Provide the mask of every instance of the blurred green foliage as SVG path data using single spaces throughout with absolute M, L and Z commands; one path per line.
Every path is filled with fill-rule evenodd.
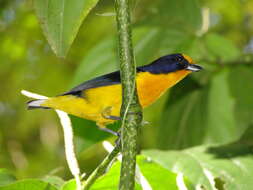
M 192 151 L 204 150 L 212 144 L 221 145 L 237 141 L 247 129 L 251 128 L 253 120 L 253 84 L 253 0 L 160 0 L 156 1 L 146 0 L 132 0 L 131 4 L 133 27 L 133 36 L 136 61 L 138 65 L 146 64 L 158 57 L 167 54 L 181 52 L 190 55 L 195 62 L 204 66 L 205 70 L 194 74 L 186 78 L 167 93 L 158 101 L 144 111 L 144 118 L 151 123 L 141 129 L 140 150 L 148 148 L 170 150 L 178 150 L 202 145 Z M 69 51 L 65 59 L 57 58 L 48 43 L 42 29 L 33 7 L 37 6 L 38 16 L 41 20 L 38 10 L 44 8 L 29 0 L 0 0 L 0 7 L 0 143 L 0 168 L 6 168 L 14 173 L 18 179 L 56 175 L 67 180 L 71 177 L 65 162 L 62 132 L 57 118 L 54 112 L 46 110 L 27 111 L 25 106 L 26 98 L 20 95 L 21 89 L 26 89 L 48 96 L 52 96 L 62 93 L 77 84 L 96 76 L 116 70 L 118 66 L 116 27 L 114 13 L 114 1 L 99 1 L 95 8 L 91 10 L 79 31 L 70 49 L 69 49 L 79 26 L 71 22 L 69 26 L 63 46 L 51 41 L 54 51 L 61 55 Z M 90 173 L 104 156 L 105 152 L 101 146 L 100 142 L 111 137 L 95 127 L 95 123 L 71 116 L 74 128 L 76 145 L 82 172 Z M 0 169 L 0 178 L 11 181 L 15 179 L 10 173 L 2 174 Z M 66 16 L 67 21 L 72 18 L 79 24 L 80 11 L 73 17 Z M 250 155 L 246 160 L 246 166 L 252 162 Z M 166 151 L 164 157 L 170 156 L 172 152 Z M 43 186 L 47 182 L 35 181 Z M 119 123 L 109 127 L 118 128 Z M 57 26 L 53 32 L 59 33 Z M 156 155 L 156 151 L 149 156 Z

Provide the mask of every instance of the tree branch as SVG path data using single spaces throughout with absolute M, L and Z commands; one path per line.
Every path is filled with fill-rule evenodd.
M 115 3 L 117 24 L 118 28 L 119 44 L 120 68 L 121 79 L 122 89 L 123 94 L 122 99 L 121 115 L 122 121 L 121 131 L 122 159 L 120 181 L 119 190 L 133 190 L 135 183 L 135 172 L 136 164 L 137 146 L 138 128 L 142 120 L 142 111 L 138 99 L 135 81 L 135 77 L 136 69 L 134 58 L 132 45 L 130 20 L 129 1 L 127 0 L 116 0 Z

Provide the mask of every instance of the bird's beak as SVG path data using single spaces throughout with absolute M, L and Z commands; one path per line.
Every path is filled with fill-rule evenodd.
M 197 72 L 203 69 L 202 67 L 196 64 L 188 64 L 187 68 L 185 69 L 193 72 Z

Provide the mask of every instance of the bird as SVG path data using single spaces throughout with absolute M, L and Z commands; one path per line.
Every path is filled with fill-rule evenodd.
M 32 100 L 27 103 L 29 109 L 39 108 L 50 109 L 57 109 L 78 117 L 90 120 L 95 121 L 99 129 L 109 132 L 115 135 L 119 134 L 105 127 L 109 124 L 113 123 L 118 120 L 120 120 L 120 110 L 122 102 L 122 91 L 121 80 L 119 71 L 115 71 L 84 82 L 68 91 L 59 95 L 46 99 Z M 136 67 L 136 80 L 137 92 L 140 104 L 142 108 L 145 108 L 152 104 L 170 88 L 186 77 L 190 73 L 199 71 L 203 68 L 199 65 L 195 64 L 190 56 L 179 53 L 162 56 L 147 65 Z

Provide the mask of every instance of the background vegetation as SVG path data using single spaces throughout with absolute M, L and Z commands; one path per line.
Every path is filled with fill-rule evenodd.
M 252 131 L 253 113 L 253 65 L 253 0 L 201 0 L 197 1 L 191 0 L 131 0 L 132 9 L 133 35 L 136 60 L 138 65 L 146 64 L 158 57 L 167 54 L 181 52 L 189 55 L 199 64 L 204 66 L 205 70 L 188 77 L 167 93 L 156 103 L 144 111 L 144 118 L 151 123 L 141 129 L 140 148 L 144 155 L 151 157 L 161 168 L 154 167 L 156 172 L 164 174 L 156 179 L 150 174 L 152 184 L 153 189 L 162 189 L 158 182 L 176 178 L 172 172 L 183 173 L 190 188 L 198 187 L 204 189 L 251 189 L 253 159 L 252 155 L 253 135 Z M 14 180 L 13 174 L 17 179 L 32 178 L 39 178 L 44 179 L 48 176 L 56 175 L 67 181 L 71 176 L 65 162 L 62 132 L 55 112 L 46 110 L 27 111 L 25 103 L 28 99 L 20 95 L 20 89 L 27 89 L 48 96 L 52 96 L 62 93 L 77 84 L 91 78 L 118 69 L 118 57 L 116 44 L 116 28 L 114 8 L 114 1 L 99 1 L 86 18 L 70 48 L 70 42 L 74 37 L 64 33 L 65 46 L 59 46 L 59 42 L 51 42 L 56 37 L 47 35 L 47 40 L 42 29 L 44 23 L 39 21 L 43 16 L 43 10 L 39 0 L 34 1 L 16 0 L 0 0 L 0 115 L 0 168 L 6 168 L 0 170 L 0 185 Z M 101 141 L 112 137 L 98 130 L 93 122 L 71 117 L 74 128 L 78 158 L 82 171 L 88 174 L 95 168 L 106 154 L 101 145 Z M 68 51 L 66 58 L 57 58 L 51 48 L 61 57 Z M 139 157 L 139 163 L 145 163 L 146 157 Z M 116 129 L 120 124 L 116 124 L 110 127 Z M 152 166 L 140 165 L 151 170 Z M 118 168 L 116 164 L 111 172 Z M 57 178 L 58 182 L 62 184 L 62 180 Z M 212 174 L 212 180 L 208 172 Z M 35 5 L 37 17 L 34 10 Z

